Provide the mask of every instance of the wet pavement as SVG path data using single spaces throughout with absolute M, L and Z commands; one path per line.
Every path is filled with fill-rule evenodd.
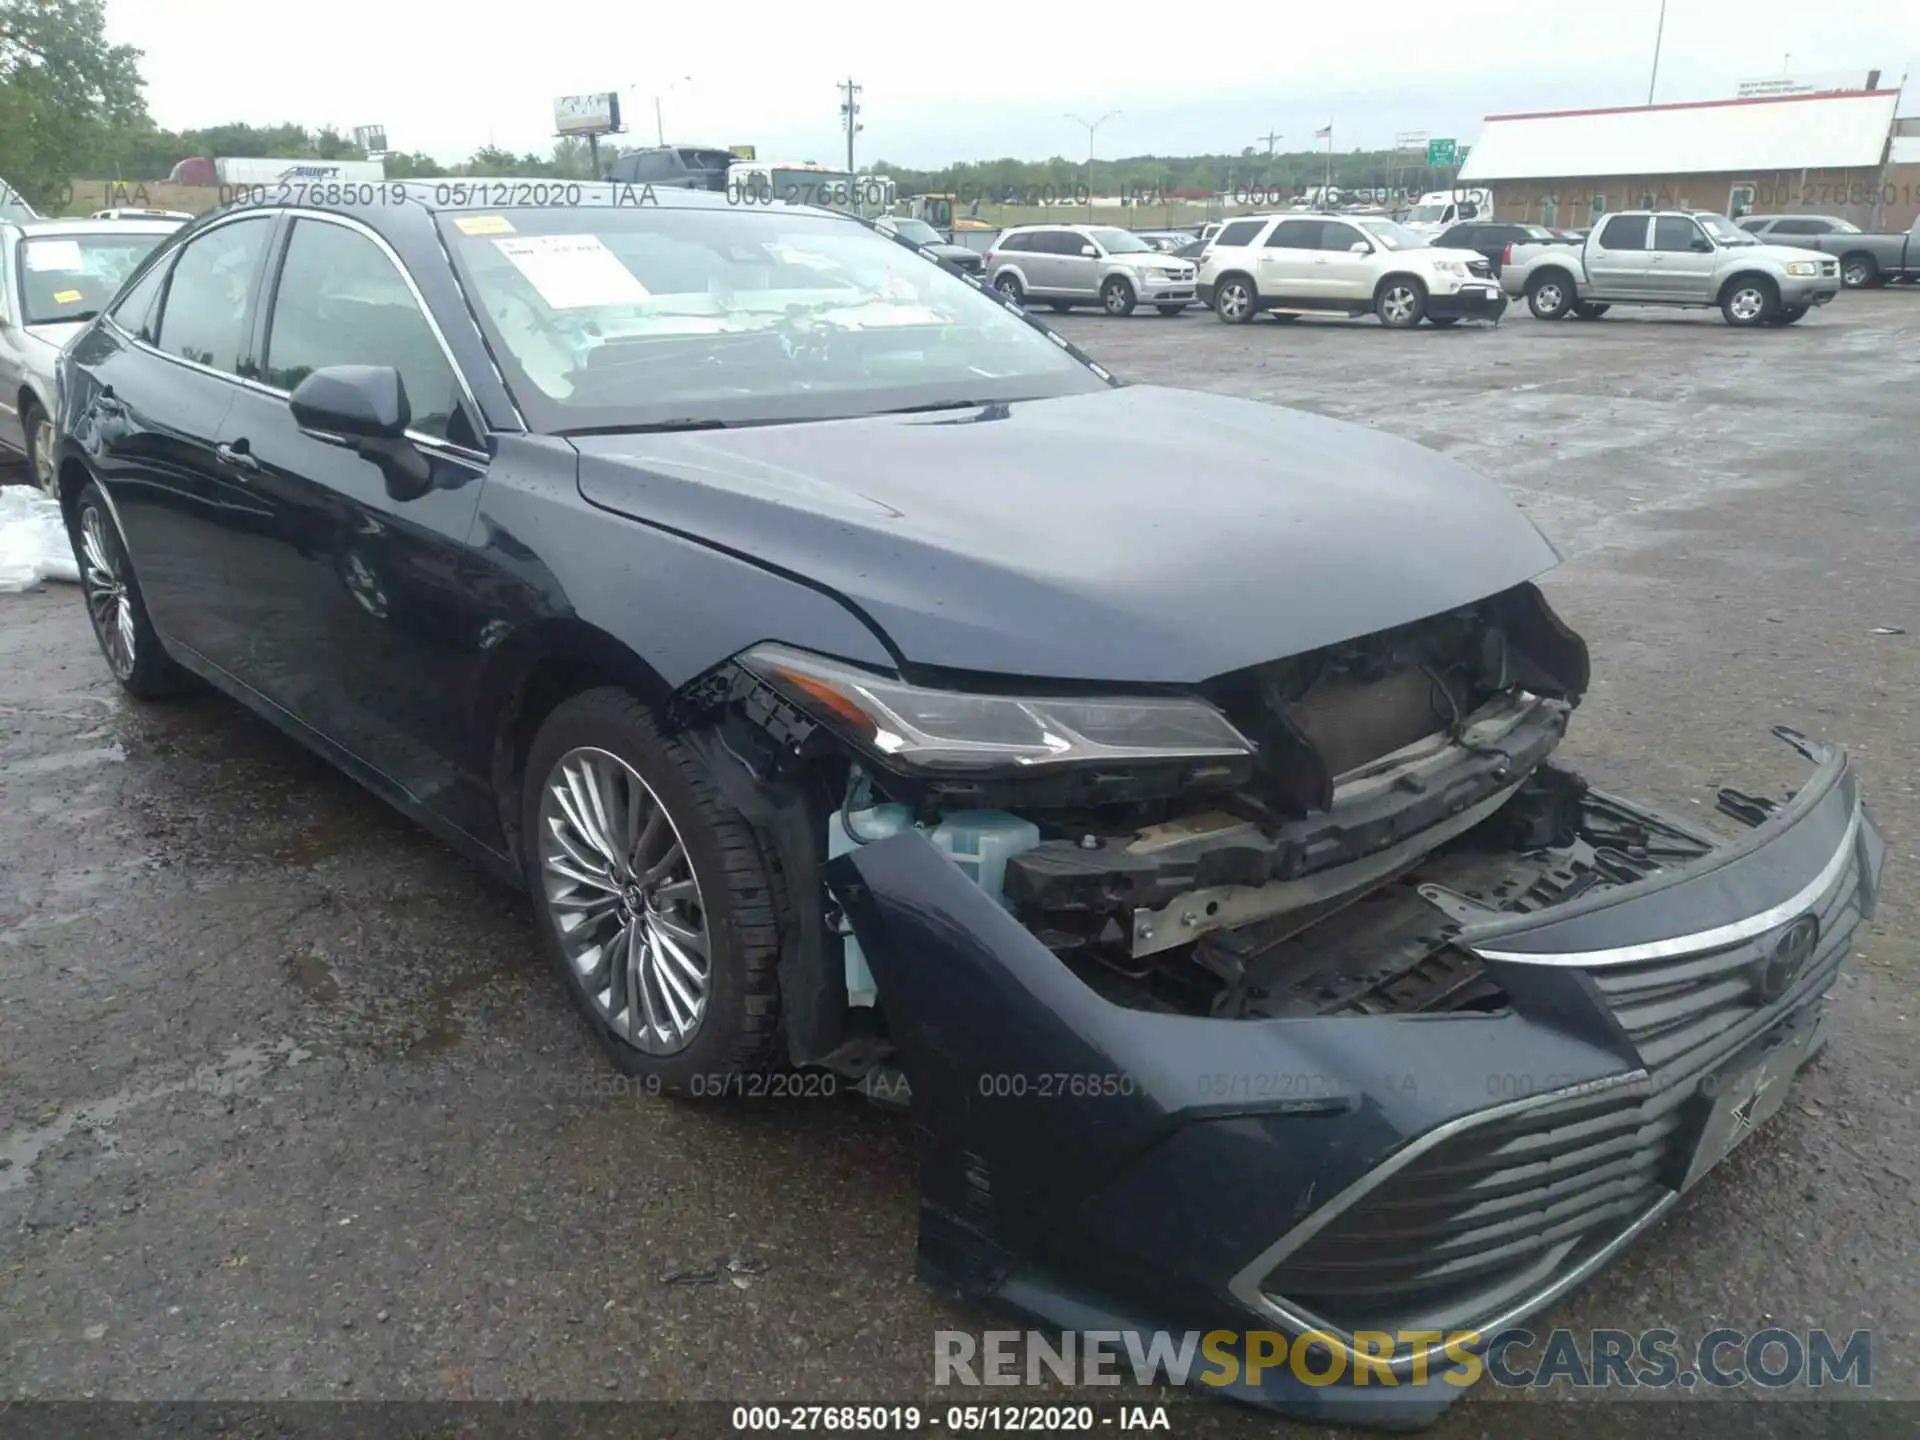
M 678 1105 L 620 1091 L 548 972 L 521 902 L 263 723 L 217 696 L 143 706 L 118 697 L 71 586 L 0 598 L 0 1395 L 161 1399 L 453 1398 L 905 1400 L 929 1395 L 934 1330 L 992 1326 L 913 1282 L 914 1170 L 907 1124 L 845 1097 Z M 1446 451 L 1502 481 L 1570 557 L 1547 589 L 1593 648 L 1595 681 L 1565 754 L 1598 783 L 1704 819 L 1719 785 L 1778 794 L 1806 769 L 1767 729 L 1782 722 L 1853 748 L 1889 846 L 1884 906 L 1831 1000 L 1833 1041 L 1778 1117 L 1617 1265 L 1541 1323 L 1701 1334 L 1713 1326 L 1872 1329 L 1874 1394 L 1920 1399 L 1920 1110 L 1915 1104 L 1920 682 L 1920 415 L 1914 408 L 1920 292 L 1846 295 L 1790 331 L 1736 332 L 1704 314 L 1389 333 L 1370 321 L 1222 326 L 1209 315 L 1061 318 L 1057 327 L 1125 377 L 1266 399 L 1376 425 Z M 1468 1436 L 1506 1423 L 1485 1386 L 1432 1433 Z M 1183 1412 L 1180 1428 L 1286 1429 L 1212 1406 Z

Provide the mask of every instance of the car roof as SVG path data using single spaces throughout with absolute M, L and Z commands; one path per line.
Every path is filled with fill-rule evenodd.
M 1760 215 L 1749 214 L 1741 217 L 1741 223 L 1750 223 L 1754 222 L 1771 223 L 1783 220 L 1815 220 L 1833 223 L 1848 223 L 1841 217 L 1823 214 L 1795 213 Z

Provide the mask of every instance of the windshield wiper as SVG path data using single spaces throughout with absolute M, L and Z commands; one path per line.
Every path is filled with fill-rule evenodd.
M 871 413 L 892 415 L 923 413 L 952 410 L 984 408 L 988 405 L 1007 402 L 964 400 L 952 400 L 926 403 L 878 411 Z

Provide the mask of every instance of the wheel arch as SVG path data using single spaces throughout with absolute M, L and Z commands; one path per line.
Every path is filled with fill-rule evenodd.
M 610 686 L 625 689 L 664 720 L 673 690 L 653 666 L 608 632 L 572 616 L 558 616 L 538 623 L 508 642 L 483 673 L 476 695 L 473 732 L 486 750 L 478 759 L 491 779 L 498 815 L 514 874 L 523 881 L 519 800 L 527 757 L 542 723 L 564 701 L 589 690 Z
M 1780 296 L 1780 284 L 1774 277 L 1763 270 L 1753 269 L 1742 269 L 1729 276 L 1721 285 L 1716 295 L 1716 303 L 1724 304 L 1734 289 L 1743 282 L 1759 282 L 1771 291 L 1777 303 Z
M 1257 282 L 1251 273 L 1243 269 L 1235 268 L 1221 271 L 1211 283 L 1216 296 L 1221 288 L 1231 281 L 1238 280 L 1246 283 L 1252 296 L 1257 303 L 1260 298 L 1260 292 Z
M 1554 279 L 1566 287 L 1571 296 L 1577 297 L 1579 283 L 1571 271 L 1562 264 L 1549 264 L 1537 268 L 1528 274 L 1525 284 L 1525 291 L 1530 294 L 1540 284 L 1549 279 Z

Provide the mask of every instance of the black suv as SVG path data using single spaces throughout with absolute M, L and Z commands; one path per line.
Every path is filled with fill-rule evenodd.
M 707 147 L 663 146 L 629 152 L 618 157 L 610 166 L 607 178 L 612 181 L 720 192 L 726 190 L 728 171 L 735 157 L 726 149 Z
M 1540 243 L 1571 243 L 1553 229 L 1538 224 L 1488 221 L 1466 221 L 1454 225 L 1432 241 L 1434 247 L 1475 250 L 1485 257 L 1496 275 L 1500 272 L 1505 251 L 1509 246 Z

